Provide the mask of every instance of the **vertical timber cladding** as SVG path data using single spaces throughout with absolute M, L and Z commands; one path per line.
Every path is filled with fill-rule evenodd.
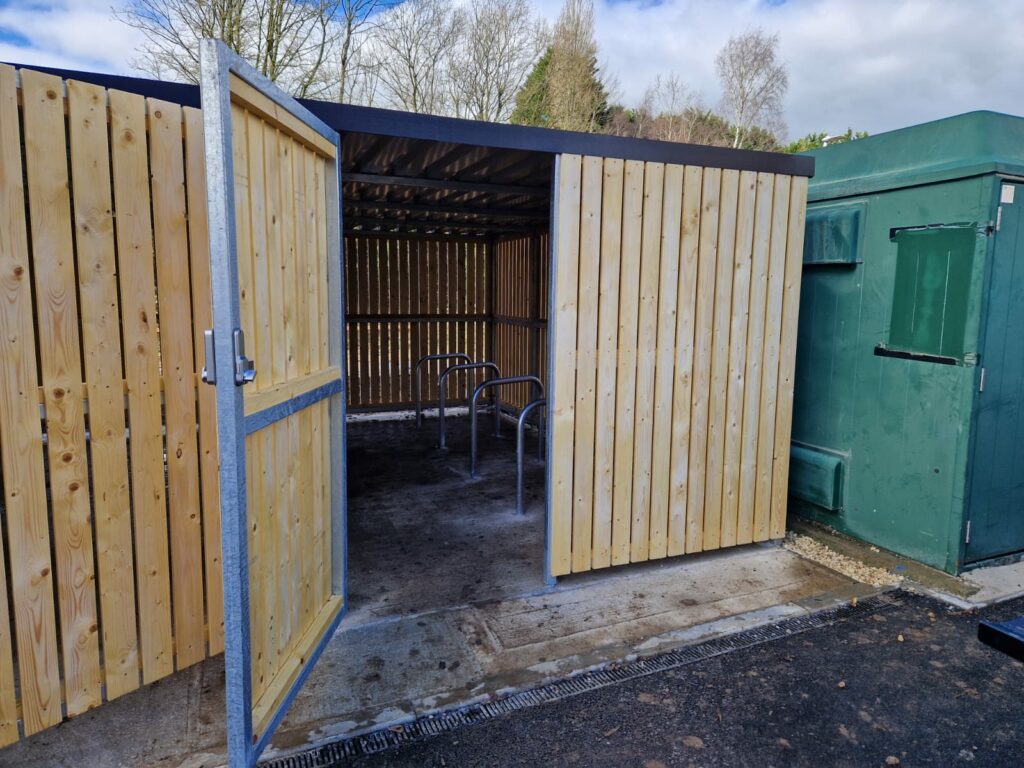
M 219 502 L 214 391 L 198 387 L 194 350 L 208 324 L 211 304 L 207 246 L 203 125 L 199 110 L 33 71 L 0 65 L 0 339 L 0 467 L 3 495 L 0 538 L 0 746 L 39 731 L 223 650 Z
M 553 231 L 552 364 L 550 572 L 553 576 L 778 538 L 784 534 L 794 366 L 807 178 L 786 175 L 562 154 L 557 165 Z
M 348 233 L 344 240 L 346 356 L 349 408 L 369 411 L 411 407 L 415 401 L 414 372 L 418 360 L 425 355 L 462 351 L 476 361 L 489 360 L 488 326 L 491 317 L 488 292 L 490 243 L 477 238 L 430 238 L 420 235 Z M 425 363 L 422 369 L 423 401 L 429 403 L 436 402 L 439 376 L 452 360 L 436 360 Z M 467 386 L 474 378 L 463 373 L 449 377 L 446 395 L 450 404 L 468 400 Z
M 240 314 L 248 353 L 257 364 L 257 377 L 244 391 L 244 413 L 248 417 L 340 379 L 339 361 L 331 360 L 329 313 L 328 185 L 334 180 L 335 146 L 291 116 L 239 78 L 231 74 L 231 113 Z M 246 435 L 246 459 L 253 731 L 260 736 L 321 635 L 342 608 L 342 597 L 332 587 L 332 494 L 344 492 L 330 483 L 332 454 L 330 399 L 322 399 Z
M 536 375 L 546 383 L 547 377 L 547 306 L 549 270 L 549 239 L 546 231 L 533 234 L 503 237 L 497 240 L 494 248 L 495 346 L 493 359 L 498 364 L 503 376 Z M 504 385 L 500 393 L 502 403 L 520 409 L 538 396 L 531 383 Z

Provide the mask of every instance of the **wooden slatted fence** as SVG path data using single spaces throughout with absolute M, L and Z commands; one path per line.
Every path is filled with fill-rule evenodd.
M 489 326 L 491 321 L 489 242 L 469 239 L 432 240 L 417 236 L 350 235 L 345 237 L 347 361 L 349 407 L 354 410 L 383 410 L 412 407 L 414 400 L 414 367 L 423 355 L 463 351 L 474 360 L 490 360 Z M 432 361 L 423 365 L 423 399 L 426 404 L 436 402 L 439 375 L 452 361 Z M 449 403 L 465 402 L 472 376 L 460 373 L 450 377 L 446 396 Z
M 547 377 L 547 320 L 550 253 L 548 235 L 545 233 L 498 240 L 495 249 L 495 350 L 496 360 L 504 376 L 537 375 L 545 382 Z M 518 410 L 537 396 L 530 384 L 514 384 L 503 388 L 501 396 L 503 402 Z
M 3 490 L 0 549 L 0 746 L 41 730 L 223 650 L 218 469 L 214 390 L 198 383 L 197 365 L 202 329 L 210 326 L 210 280 L 206 215 L 203 126 L 199 110 L 22 69 L 0 66 L 0 467 Z
M 551 572 L 557 575 L 782 537 L 784 533 L 796 336 L 807 178 L 563 154 L 557 178 L 556 251 L 552 373 Z

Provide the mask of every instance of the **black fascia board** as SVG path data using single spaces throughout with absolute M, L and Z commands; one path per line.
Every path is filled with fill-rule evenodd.
M 551 154 L 574 154 L 783 174 L 810 177 L 814 175 L 814 157 L 678 143 L 494 123 L 305 99 L 298 99 L 303 106 L 340 133 L 363 133 L 496 148 L 533 151 Z M 191 84 L 12 63 L 15 68 L 26 68 L 172 102 L 198 108 L 200 104 L 199 87 Z

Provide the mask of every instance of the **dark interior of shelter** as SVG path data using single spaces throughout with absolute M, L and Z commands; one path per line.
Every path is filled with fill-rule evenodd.
M 476 475 L 470 473 L 471 420 L 467 407 L 477 385 L 491 379 L 530 376 L 547 381 L 548 343 L 549 230 L 553 157 L 548 153 L 347 132 L 342 139 L 348 406 L 347 440 L 350 604 L 353 614 L 365 620 L 523 594 L 541 587 L 544 577 L 545 533 L 544 407 L 537 404 L 524 419 L 522 512 L 517 511 L 517 420 L 524 408 L 544 395 L 540 382 L 522 381 L 484 388 L 478 395 Z M 442 374 L 445 400 L 444 443 L 438 409 Z M 423 419 L 415 418 L 418 387 Z

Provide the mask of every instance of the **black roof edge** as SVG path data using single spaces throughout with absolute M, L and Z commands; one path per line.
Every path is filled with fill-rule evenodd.
M 563 153 L 773 173 L 810 177 L 814 175 L 814 157 L 697 145 L 486 122 L 306 99 L 299 99 L 304 106 L 339 133 L 353 132 L 555 154 Z M 191 84 L 32 65 L 9 63 L 13 67 L 31 69 L 86 82 L 198 108 L 200 104 L 199 87 Z

